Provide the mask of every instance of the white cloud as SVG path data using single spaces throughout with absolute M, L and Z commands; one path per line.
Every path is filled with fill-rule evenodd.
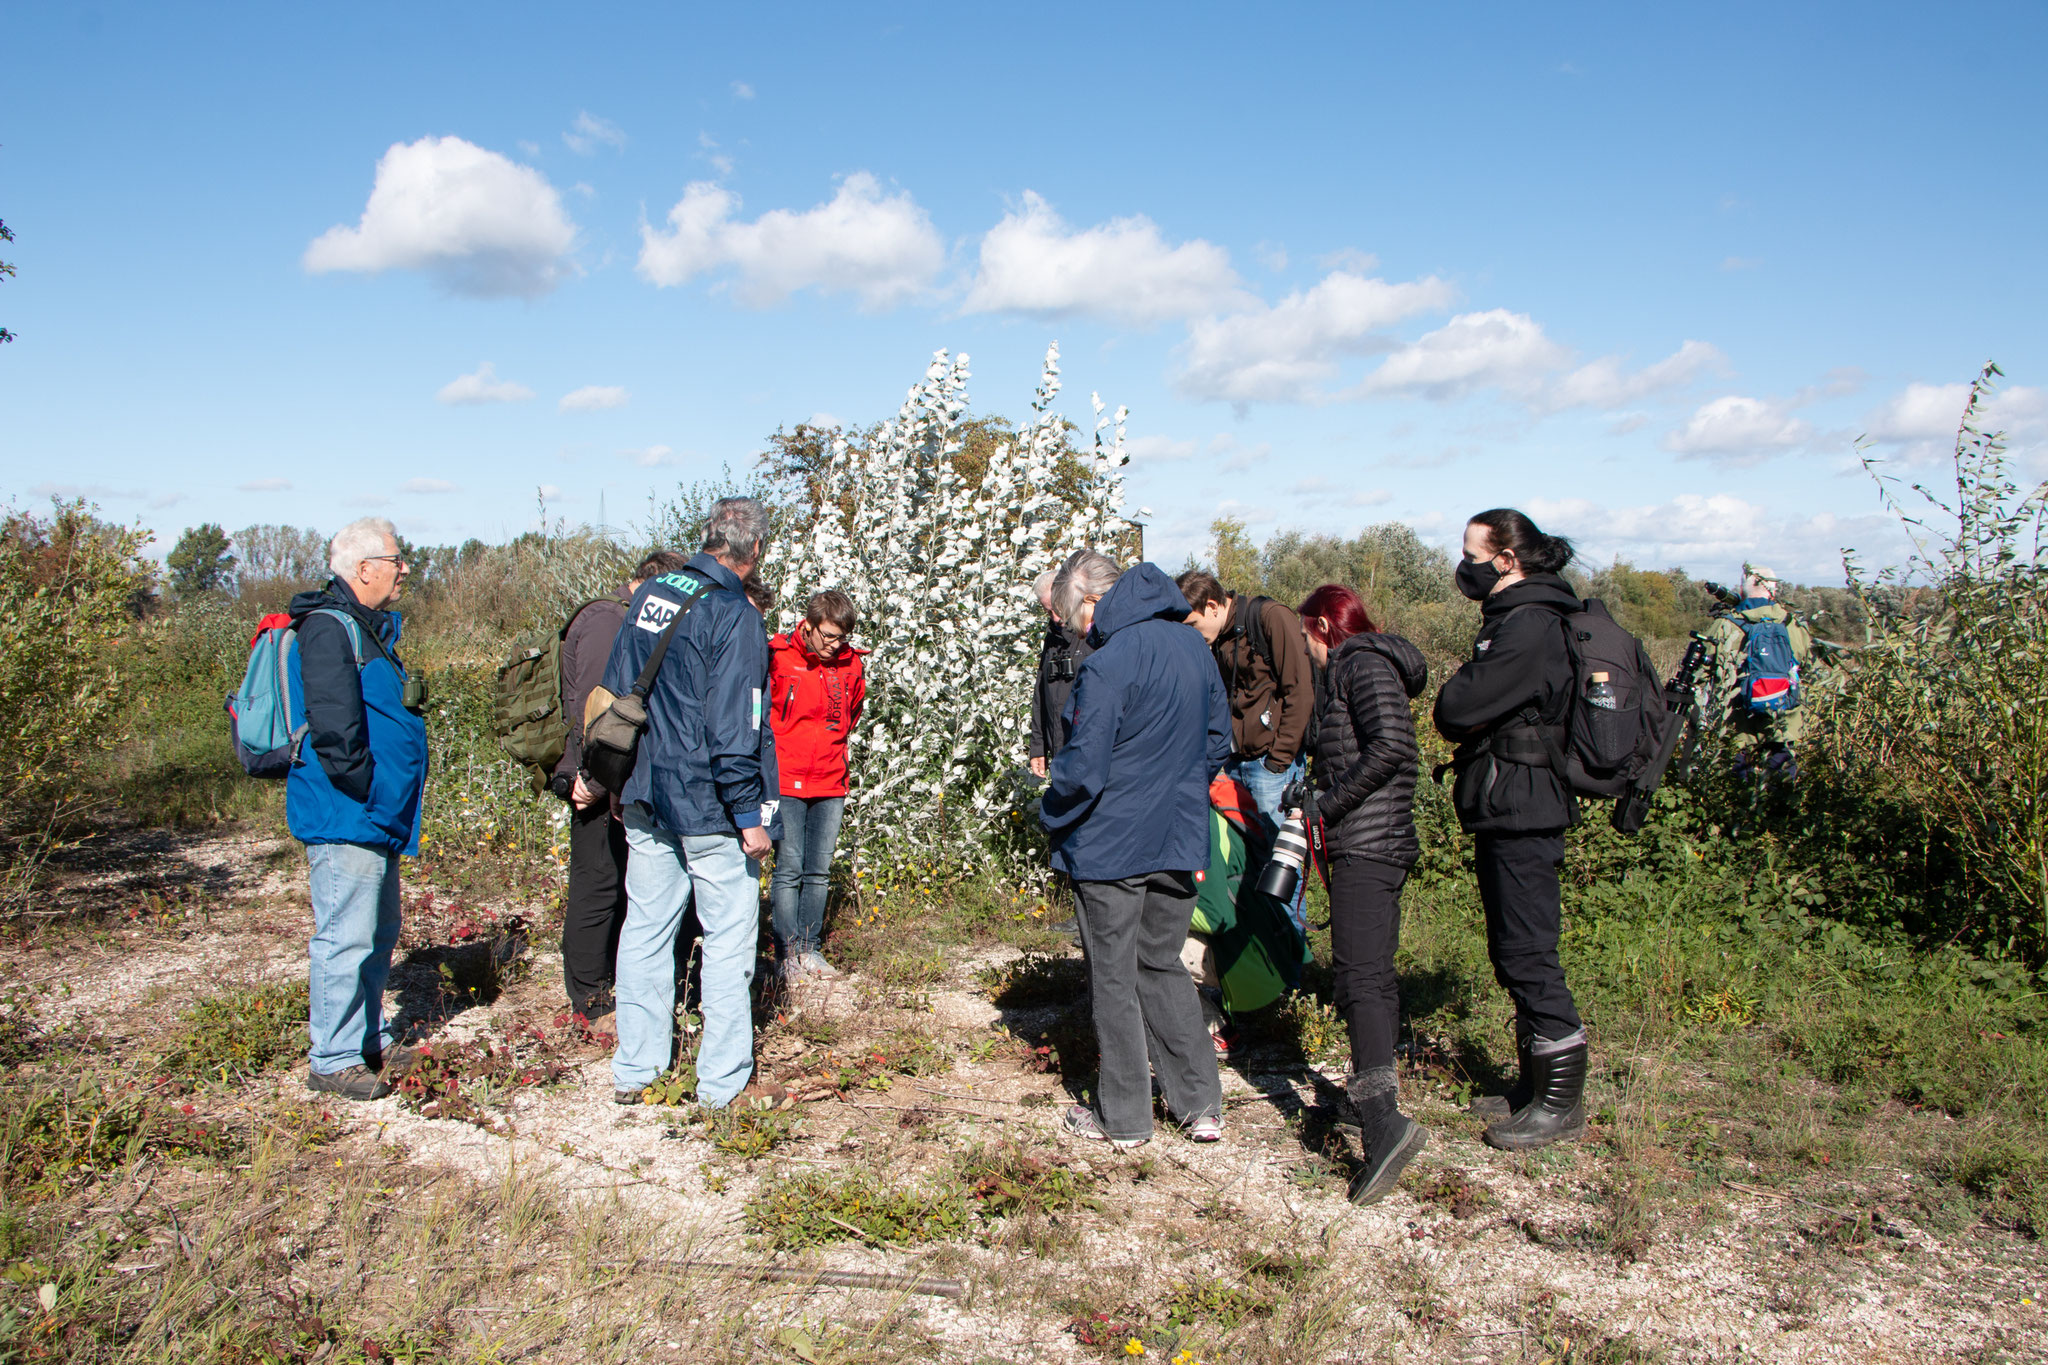
M 623 150 L 628 140 L 623 130 L 609 121 L 595 116 L 586 111 L 580 111 L 569 130 L 562 134 L 563 142 L 578 155 L 589 156 L 605 145 L 617 150 Z
M 649 468 L 676 463 L 675 452 L 667 445 L 657 444 L 642 448 L 624 450 L 623 454 L 632 459 L 638 467 Z
M 1661 504 L 1609 507 L 1584 499 L 1530 499 L 1524 507 L 1545 529 L 1574 538 L 1584 566 L 1598 569 L 1618 557 L 1645 567 L 1683 566 L 1706 577 L 1732 573 L 1745 561 L 1764 561 L 1788 578 L 1812 584 L 1840 584 L 1843 547 L 1857 548 L 1866 568 L 1894 560 L 1905 546 L 1896 521 L 1882 514 L 1843 519 L 1830 513 L 1784 517 L 1735 495 L 1687 493 Z
M 1970 390 L 1969 383 L 1935 384 L 1913 382 L 1866 417 L 1863 432 L 1873 444 L 1893 448 L 1892 455 L 1909 463 L 1926 463 L 1951 457 Z M 1995 392 L 1981 411 L 1979 430 L 2003 433 L 2014 448 L 2029 448 L 2048 433 L 2048 390 L 2026 386 L 2016 386 Z
M 735 271 L 734 297 L 749 307 L 770 307 L 803 288 L 856 293 L 865 309 L 888 308 L 924 291 L 945 261 L 945 246 L 923 209 L 905 192 L 886 196 L 875 176 L 862 171 L 845 177 L 832 200 L 803 212 L 776 209 L 749 223 L 734 219 L 739 197 L 711 182 L 692 183 L 668 215 L 666 231 L 643 224 L 638 273 L 659 287 L 681 285 L 696 276 L 728 267 Z
M 731 91 L 734 97 L 741 100 L 753 100 L 757 94 L 754 89 L 749 83 L 742 81 L 733 81 L 731 85 Z
M 1569 353 L 1545 335 L 1542 327 L 1527 315 L 1499 308 L 1454 316 L 1446 325 L 1391 354 L 1366 379 L 1360 389 L 1367 393 L 1418 393 L 1444 400 L 1490 384 L 1531 391 L 1541 375 L 1563 366 Z
M 481 297 L 545 294 L 574 270 L 568 258 L 577 234 L 554 187 L 537 171 L 453 136 L 392 145 L 379 161 L 371 195 L 357 227 L 335 226 L 309 244 L 303 258 L 304 268 L 313 273 L 415 269 L 426 271 L 452 292 Z
M 616 408 L 626 405 L 630 396 L 628 390 L 621 386 L 603 386 L 591 385 L 581 387 L 566 394 L 558 402 L 558 412 L 595 411 Z
M 562 500 L 562 489 L 558 486 L 550 484 L 540 484 L 537 490 L 539 498 L 544 501 Z
M 1042 318 L 1098 317 L 1137 326 L 1257 305 L 1255 299 L 1244 291 L 1224 249 L 1199 239 L 1171 246 L 1150 219 L 1137 214 L 1076 232 L 1040 195 L 1026 190 L 1021 207 L 1008 213 L 981 241 L 979 269 L 962 309 L 965 313 L 1014 312 Z
M 293 486 L 290 480 L 275 477 L 251 480 L 237 485 L 237 490 L 245 492 L 273 492 L 290 491 Z
M 1149 435 L 1130 439 L 1125 447 L 1134 461 L 1161 462 L 1176 461 L 1190 458 L 1196 453 L 1196 442 L 1189 440 L 1178 440 L 1162 435 Z
M 812 414 L 807 423 L 811 427 L 821 429 L 836 429 L 844 425 L 841 419 L 835 415 L 828 412 L 819 411 Z
M 1270 443 L 1262 442 L 1254 446 L 1247 446 L 1231 433 L 1219 433 L 1208 442 L 1208 451 L 1212 454 L 1220 454 L 1226 456 L 1220 468 L 1226 472 L 1241 472 L 1270 458 L 1271 454 Z
M 36 485 L 29 490 L 31 496 L 94 501 L 139 501 L 152 510 L 166 508 L 186 500 L 184 492 L 153 492 L 143 489 L 120 489 L 101 484 L 79 485 L 45 482 Z
M 1603 357 L 1580 367 L 1547 387 L 1536 399 L 1537 406 L 1547 411 L 1584 406 L 1610 411 L 1633 404 L 1658 393 L 1686 386 L 1708 371 L 1726 372 L 1728 362 L 1720 350 L 1708 343 L 1688 339 L 1669 357 L 1628 375 L 1623 372 L 1619 357 Z
M 1791 415 L 1787 402 L 1729 394 L 1698 407 L 1684 427 L 1666 434 L 1661 443 L 1665 449 L 1682 456 L 1705 457 L 1740 464 L 1753 463 L 1804 444 L 1815 435 L 1810 423 Z
M 1283 244 L 1262 241 L 1253 248 L 1254 255 L 1263 267 L 1270 271 L 1276 272 L 1285 271 L 1289 262 L 1289 254 Z
M 1337 358 L 1387 348 L 1380 330 L 1415 314 L 1448 306 L 1455 296 L 1452 287 L 1435 277 L 1397 284 L 1338 270 L 1307 291 L 1294 292 L 1277 303 L 1233 315 L 1194 320 L 1180 352 L 1182 365 L 1174 386 L 1189 397 L 1232 401 L 1315 402 L 1334 398 L 1324 387 L 1337 373 Z
M 533 390 L 515 382 L 498 379 L 492 362 L 482 362 L 476 371 L 458 377 L 442 387 L 435 396 L 440 403 L 454 405 L 471 405 L 523 401 L 534 397 Z
M 1884 444 L 1909 444 L 1927 441 L 1952 442 L 1957 432 L 1971 387 L 1966 383 L 1936 385 L 1913 382 L 1866 418 L 1865 431 L 1872 441 Z
M 400 487 L 400 492 L 410 494 L 423 494 L 434 495 L 451 493 L 459 491 L 458 485 L 443 479 L 424 477 L 415 477 L 404 482 Z
M 1288 491 L 1303 501 L 1323 507 L 1339 507 L 1360 508 L 1383 505 L 1393 500 L 1391 491 L 1381 488 L 1359 490 L 1347 484 L 1320 476 L 1315 476 L 1295 482 Z

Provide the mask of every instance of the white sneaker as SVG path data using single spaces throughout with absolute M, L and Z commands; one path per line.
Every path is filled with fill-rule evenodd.
M 837 979 L 843 974 L 834 967 L 816 949 L 802 951 L 797 958 L 799 970 L 805 974 L 825 979 Z

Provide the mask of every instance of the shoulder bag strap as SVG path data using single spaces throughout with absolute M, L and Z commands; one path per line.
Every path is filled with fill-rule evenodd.
M 664 629 L 654 650 L 638 675 L 631 691 L 644 705 L 667 654 L 673 635 L 683 619 L 712 589 L 711 583 L 702 581 L 694 594 L 680 604 L 676 614 Z

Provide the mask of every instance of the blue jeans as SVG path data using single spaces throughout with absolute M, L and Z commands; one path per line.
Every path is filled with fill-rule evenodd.
M 830 880 L 830 870 L 844 812 L 845 797 L 806 799 L 782 796 L 778 809 L 784 835 L 776 844 L 770 895 L 774 938 L 785 960 L 819 947 Z
M 701 1001 L 704 1024 L 697 1060 L 697 1099 L 706 1108 L 724 1108 L 746 1085 L 753 1067 L 753 1043 L 750 987 L 759 939 L 758 866 L 744 856 L 737 836 L 681 837 L 657 826 L 644 805 L 627 806 L 623 819 L 629 851 L 626 875 L 627 912 L 618 942 L 615 984 L 618 1044 L 611 1067 L 616 1089 L 645 1087 L 670 1066 L 674 1051 L 676 988 L 674 944 L 693 893 L 702 930 Z
M 347 843 L 307 844 L 314 932 L 309 945 L 309 1058 L 311 1071 L 327 1075 L 354 1066 L 377 1064 L 392 1041 L 388 1022 L 383 1017 L 383 994 L 400 928 L 400 880 L 397 853 Z
M 1277 833 L 1282 817 L 1279 803 L 1285 788 L 1305 776 L 1305 760 L 1298 756 L 1284 772 L 1274 773 L 1268 769 L 1263 758 L 1247 758 L 1235 760 L 1225 766 L 1224 772 L 1242 783 L 1251 793 L 1256 807 L 1266 819 L 1269 837 Z M 1304 868 L 1304 875 L 1294 901 L 1287 908 L 1299 931 L 1306 937 L 1307 929 L 1305 910 L 1308 870 Z

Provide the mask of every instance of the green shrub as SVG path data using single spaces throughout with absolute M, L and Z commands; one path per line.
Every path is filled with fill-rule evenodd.
M 765 1187 L 746 1209 L 746 1226 L 765 1246 L 780 1250 L 796 1250 L 854 1238 L 884 1245 L 900 1246 L 961 1236 L 967 1231 L 969 1210 L 964 1192 L 955 1184 L 927 1190 L 864 1174 L 841 1176 L 814 1169 Z
M 188 1084 L 237 1082 L 302 1056 L 308 1044 L 308 984 L 301 981 L 233 989 L 200 1001 L 180 1016 L 157 1068 L 159 1074 Z

